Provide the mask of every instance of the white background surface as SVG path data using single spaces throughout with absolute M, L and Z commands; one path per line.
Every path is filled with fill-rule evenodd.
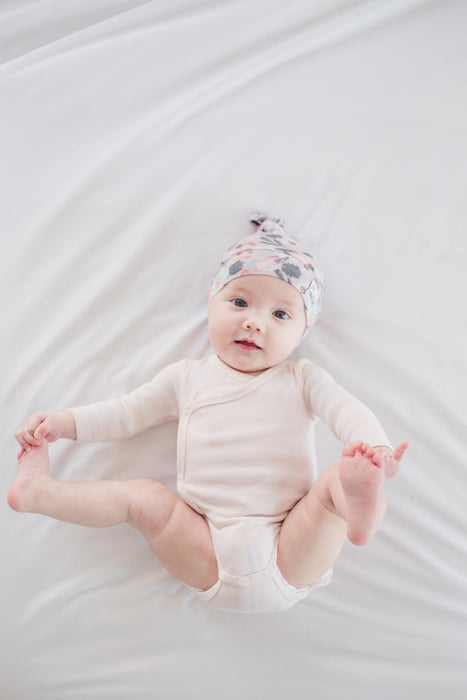
M 0 506 L 2 585 L 0 697 L 10 700 L 132 700 L 184 698 L 315 698 L 319 700 L 465 699 L 467 689 L 466 415 L 465 402 L 466 315 L 467 5 L 461 0 L 371 0 L 106 1 L 8 0 L 0 5 L 0 175 L 3 494 L 15 476 L 14 432 L 30 413 L 105 399 L 137 386 L 171 361 L 209 353 L 206 329 L 208 286 L 224 248 L 250 231 L 247 218 L 259 208 L 286 219 L 289 231 L 310 243 L 326 273 L 327 291 L 323 314 L 300 353 L 323 365 L 376 412 L 393 442 L 411 442 L 402 474 L 388 485 L 389 512 L 377 538 L 366 549 L 345 545 L 331 584 L 285 614 L 243 617 L 210 609 L 162 569 L 139 534 L 124 526 L 99 532 L 9 510 L 4 497 Z M 52 446 L 53 474 L 60 479 L 152 477 L 174 487 L 175 425 L 167 425 L 118 444 Z M 324 428 L 319 431 L 321 467 L 337 459 L 340 447 Z

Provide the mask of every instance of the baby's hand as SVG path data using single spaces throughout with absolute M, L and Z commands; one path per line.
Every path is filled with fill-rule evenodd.
M 374 462 L 384 470 L 386 477 L 390 479 L 397 475 L 402 465 L 402 458 L 409 445 L 407 442 L 402 443 L 393 451 L 389 448 L 383 447 L 370 448 L 375 451 L 375 455 L 372 458 Z
M 401 444 L 393 451 L 389 446 L 381 446 L 373 447 L 361 441 L 360 442 L 352 443 L 345 446 L 343 452 L 343 457 L 352 457 L 359 453 L 364 455 L 374 463 L 378 467 L 384 470 L 386 478 L 393 478 L 400 470 L 402 463 L 402 458 L 408 447 L 407 441 Z
M 63 411 L 59 413 L 38 413 L 33 415 L 27 420 L 25 424 L 15 435 L 16 439 L 24 451 L 31 452 L 31 446 L 39 445 L 45 440 L 48 442 L 54 442 L 62 437 L 76 438 L 76 433 L 73 416 L 69 411 Z
M 391 448 L 384 446 L 373 447 L 366 445 L 365 448 L 364 453 L 368 458 L 372 460 L 374 464 L 384 470 L 386 478 L 393 478 L 399 471 L 402 465 L 402 458 L 408 447 L 408 443 L 404 442 L 397 447 L 393 452 Z

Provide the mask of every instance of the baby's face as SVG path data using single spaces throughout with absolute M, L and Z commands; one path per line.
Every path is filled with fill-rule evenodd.
M 239 371 L 254 374 L 258 374 L 286 359 L 300 343 L 304 333 L 306 319 L 303 299 L 297 290 L 285 281 L 266 275 L 248 275 L 233 279 L 212 298 L 209 308 L 209 336 L 211 343 L 219 358 L 227 365 Z

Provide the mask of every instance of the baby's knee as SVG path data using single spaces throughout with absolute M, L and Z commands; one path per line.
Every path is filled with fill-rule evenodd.
M 140 479 L 129 482 L 130 488 L 130 497 L 129 501 L 127 522 L 133 527 L 144 532 L 151 531 L 154 535 L 162 531 L 170 519 L 175 507 L 176 499 L 175 495 L 161 483 L 148 479 Z

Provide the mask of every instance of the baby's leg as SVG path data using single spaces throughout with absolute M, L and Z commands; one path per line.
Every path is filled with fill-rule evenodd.
M 49 461 L 47 443 L 33 447 L 29 453 L 21 452 L 18 457 L 19 465 L 17 477 L 8 494 L 9 505 L 16 511 L 42 514 L 67 522 L 90 527 L 106 527 L 126 522 L 141 531 L 164 566 L 175 576 L 191 586 L 206 589 L 215 583 L 218 577 L 217 565 L 208 525 L 204 518 L 161 484 L 150 480 L 61 482 L 53 480 L 49 474 Z
M 374 535 L 385 513 L 386 505 L 384 490 L 385 472 L 364 451 L 373 456 L 373 448 L 365 448 L 363 453 L 358 449 L 352 450 L 354 456 L 345 456 L 339 464 L 327 468 L 318 478 L 308 493 L 289 513 L 282 526 L 278 550 L 278 565 L 287 581 L 298 588 L 309 585 L 322 576 L 335 562 L 347 537 L 353 544 L 362 545 L 368 543 Z M 396 451 L 399 460 L 405 448 L 400 452 Z

